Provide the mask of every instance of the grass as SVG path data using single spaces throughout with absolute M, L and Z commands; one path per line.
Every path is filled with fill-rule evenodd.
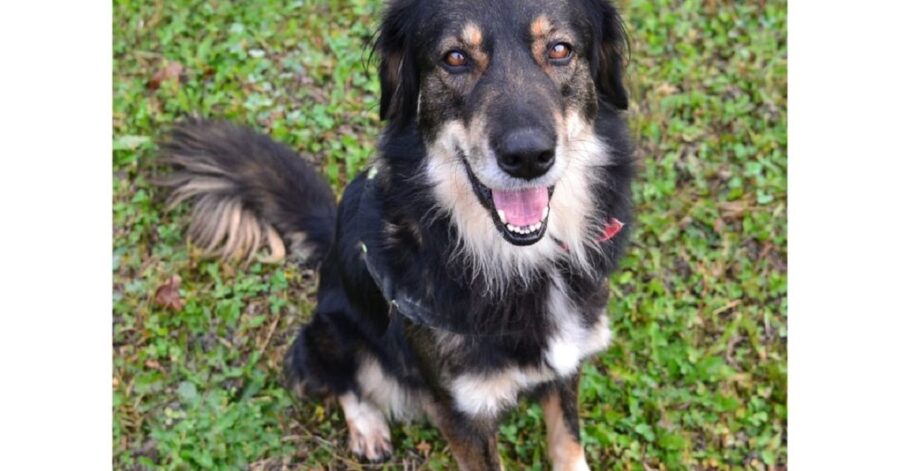
M 162 195 L 150 182 L 165 170 L 157 164 L 155 141 L 172 122 L 189 113 L 225 118 L 252 125 L 301 151 L 327 174 L 336 192 L 364 165 L 378 136 L 377 81 L 366 65 L 365 41 L 375 28 L 380 8 L 375 1 L 117 1 L 114 5 L 114 311 L 113 443 L 116 469 L 359 468 L 345 447 L 346 431 L 335 404 L 295 401 L 279 384 L 281 357 L 295 332 L 310 315 L 316 277 L 291 265 L 252 264 L 246 267 L 202 259 L 183 237 L 186 209 L 164 212 Z M 631 34 L 632 54 L 627 76 L 633 99 L 629 117 L 643 166 L 634 187 L 638 217 L 632 246 L 615 280 L 610 310 L 617 339 L 610 350 L 587 365 L 581 391 L 583 433 L 591 465 L 604 469 L 783 469 L 786 462 L 786 1 L 633 0 L 619 2 Z M 508 469 L 543 469 L 548 465 L 539 406 L 525 404 L 501 426 L 501 449 Z M 395 426 L 393 468 L 411 465 L 440 470 L 452 462 L 446 443 L 428 424 Z

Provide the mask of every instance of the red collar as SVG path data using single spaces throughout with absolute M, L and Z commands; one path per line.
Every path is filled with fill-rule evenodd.
M 611 239 L 620 232 L 624 225 L 621 221 L 613 217 L 607 224 L 605 224 L 601 233 L 596 240 L 599 242 L 604 242 Z
M 612 218 L 609 222 L 604 225 L 601 232 L 596 239 L 598 243 L 606 242 L 616 236 L 624 226 L 624 223 L 616 218 Z M 568 252 L 569 250 L 568 246 L 564 243 L 558 242 L 562 249 Z

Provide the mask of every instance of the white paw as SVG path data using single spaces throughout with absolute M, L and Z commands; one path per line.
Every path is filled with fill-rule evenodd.
M 377 462 L 389 459 L 392 453 L 392 449 L 389 426 L 382 412 L 367 402 L 359 400 L 358 396 L 351 392 L 340 396 L 339 401 L 343 409 L 349 432 L 349 448 L 358 457 L 370 461 Z

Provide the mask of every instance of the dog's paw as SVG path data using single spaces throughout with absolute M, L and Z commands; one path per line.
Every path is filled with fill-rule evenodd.
M 349 431 L 349 448 L 358 458 L 373 462 L 381 462 L 390 458 L 393 452 L 391 442 L 389 426 L 382 412 L 367 402 L 361 401 L 353 392 L 338 397 L 344 412 Z
M 389 430 L 385 423 L 383 427 L 375 427 L 367 429 L 356 427 L 350 427 L 350 438 L 349 443 L 351 451 L 359 458 L 372 462 L 381 462 L 390 459 L 392 455 L 392 448 Z

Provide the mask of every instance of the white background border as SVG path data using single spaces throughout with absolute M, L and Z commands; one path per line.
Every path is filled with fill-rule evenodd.
M 0 469 L 104 470 L 112 467 L 112 300 L 112 178 L 111 174 L 112 54 L 112 1 L 60 1 L 52 2 L 1 2 L 0 9 L 0 259 Z
M 0 7 L 0 235 L 0 430 L 0 469 L 109 469 L 111 465 L 111 330 L 111 205 L 112 11 L 110 2 L 7 2 Z M 900 255 L 900 148 L 900 72 L 900 10 L 890 2 L 794 1 L 789 6 L 789 465 L 792 470 L 887 469 L 898 466 L 900 357 Z
M 789 354 L 789 470 L 816 470 L 900 469 L 898 414 L 900 390 L 900 311 L 898 307 L 900 258 L 900 192 L 900 119 L 900 59 L 900 16 L 896 2 L 792 1 L 789 5 L 789 214 L 788 350 Z

